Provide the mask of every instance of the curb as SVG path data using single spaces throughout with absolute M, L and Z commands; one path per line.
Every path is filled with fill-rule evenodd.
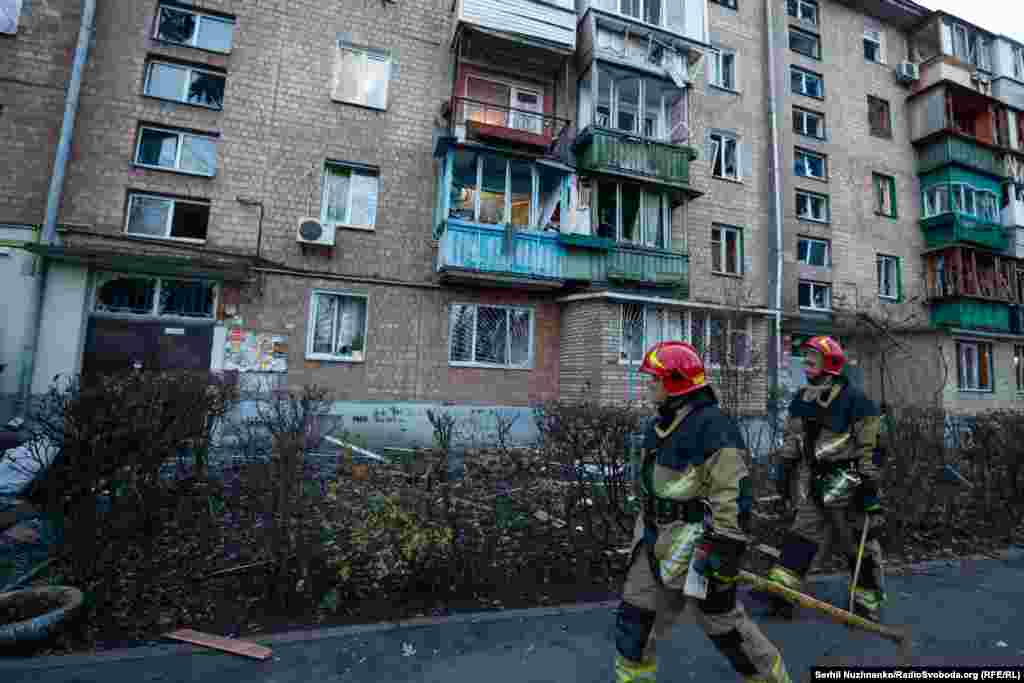
M 566 616 L 613 608 L 619 604 L 617 600 L 548 607 L 471 613 L 444 617 L 423 617 L 394 622 L 297 630 L 259 637 L 248 636 L 243 639 L 265 646 L 302 642 L 314 642 L 335 638 L 342 638 L 453 624 L 474 624 Z M 170 645 L 163 645 L 122 648 L 94 654 L 56 655 L 0 660 L 0 671 L 9 670 L 20 671 L 101 665 L 110 662 L 135 660 L 156 657 L 201 654 L 224 654 L 217 651 L 191 645 Z M 948 568 L 954 565 L 975 561 L 1005 562 L 1024 558 L 1024 546 L 1013 546 L 997 552 L 1001 557 L 975 555 L 948 560 L 936 560 L 898 566 L 913 569 Z M 820 583 L 848 578 L 845 573 L 809 575 L 809 583 Z

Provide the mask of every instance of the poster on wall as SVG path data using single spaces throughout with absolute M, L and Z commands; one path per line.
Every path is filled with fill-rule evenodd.
M 0 0 L 0 34 L 16 34 L 23 0 Z
M 283 373 L 287 372 L 287 358 L 288 352 L 287 337 L 244 330 L 240 328 L 231 328 L 228 333 L 225 344 L 224 369 L 242 372 L 272 372 Z

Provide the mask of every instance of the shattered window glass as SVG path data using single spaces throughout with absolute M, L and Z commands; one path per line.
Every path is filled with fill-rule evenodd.
M 197 24 L 197 18 L 194 14 L 183 9 L 164 6 L 160 8 L 157 36 L 160 40 L 184 44 L 192 44 Z
M 222 108 L 226 78 L 210 72 L 192 71 L 188 97 L 188 102 L 218 109 Z
M 507 310 L 487 307 L 478 307 L 476 331 L 477 341 L 476 345 L 475 362 L 504 365 L 508 363 L 507 350 Z
M 215 288 L 213 284 L 200 281 L 187 281 L 163 280 L 161 284 L 159 314 L 188 317 L 207 318 L 212 318 L 214 314 Z
M 147 278 L 117 277 L 108 280 L 97 288 L 96 300 L 94 310 L 100 312 L 144 314 L 151 314 L 153 310 L 155 287 L 155 280 Z
M 450 360 L 457 362 L 468 362 L 472 360 L 474 318 L 475 308 L 469 305 L 453 304 L 451 308 L 451 321 Z

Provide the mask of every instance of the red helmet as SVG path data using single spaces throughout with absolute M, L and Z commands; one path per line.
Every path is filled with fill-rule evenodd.
M 668 341 L 655 344 L 645 355 L 639 371 L 660 378 L 663 382 L 667 393 L 671 396 L 682 396 L 707 386 L 705 370 L 699 354 L 691 344 L 680 341 Z
M 822 372 L 828 374 L 837 376 L 841 375 L 842 370 L 846 362 L 846 357 L 842 348 L 836 340 L 827 336 L 816 336 L 807 340 L 801 345 L 801 349 L 811 349 L 821 353 L 824 360 Z

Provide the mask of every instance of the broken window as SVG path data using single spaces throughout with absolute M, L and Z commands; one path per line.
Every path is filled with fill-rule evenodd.
M 145 126 L 141 128 L 135 160 L 135 164 L 207 176 L 214 175 L 216 168 L 216 138 L 167 129 L 163 129 Z
M 155 279 L 129 276 L 111 276 L 101 275 L 97 284 L 94 310 L 98 312 L 139 314 L 152 314 L 154 305 L 156 285 Z
M 976 342 L 956 341 L 957 353 L 958 386 L 959 390 L 976 391 L 992 391 L 992 344 L 987 342 Z
M 789 43 L 790 49 L 801 54 L 814 59 L 820 59 L 820 38 L 815 34 L 790 27 L 789 32 Z
M 326 223 L 356 227 L 371 228 L 375 227 L 375 222 L 379 185 L 379 171 L 359 165 L 327 161 L 324 170 L 321 210 L 321 220 Z
M 802 219 L 823 222 L 829 222 L 829 202 L 827 196 L 808 192 L 800 190 L 796 190 L 796 200 L 797 216 Z
M 164 197 L 134 193 L 130 193 L 127 215 L 126 234 L 138 236 L 195 241 L 204 241 L 207 235 L 210 206 L 208 202 Z
M 515 226 L 526 228 L 533 226 L 537 222 L 533 215 L 533 163 L 526 161 L 514 159 L 509 161 L 509 184 L 510 216 L 509 223 Z
M 598 236 L 634 244 L 642 243 L 650 247 L 667 249 L 670 242 L 671 218 L 670 201 L 666 195 L 643 190 L 641 186 L 608 181 L 597 183 L 598 227 Z
M 392 62 L 390 50 L 362 47 L 339 41 L 335 66 L 335 81 L 332 96 L 337 101 L 379 109 L 388 109 L 388 93 Z
M 889 217 L 896 217 L 895 186 L 895 180 L 893 177 L 880 174 L 873 174 L 873 182 L 875 190 L 875 211 L 877 214 Z
M 216 109 L 222 109 L 226 78 L 223 74 L 201 68 L 165 62 L 153 61 L 148 64 L 144 92 L 148 96 Z
M 738 163 L 739 143 L 737 137 L 724 133 L 713 133 L 709 136 L 711 152 L 710 156 L 712 163 L 712 173 L 715 177 L 736 180 L 740 178 Z
M 890 110 L 888 101 L 868 95 L 867 100 L 868 100 L 870 135 L 889 139 L 892 138 L 892 128 Z
M 233 32 L 235 21 L 231 18 L 202 13 L 176 5 L 160 4 L 155 35 L 156 39 L 211 51 L 227 53 L 231 50 Z
M 199 280 L 180 280 L 127 275 L 101 273 L 97 280 L 94 311 L 98 313 L 111 313 L 171 317 L 181 317 L 211 319 L 215 316 L 217 287 L 215 283 Z
M 200 318 L 214 318 L 215 286 L 211 283 L 199 281 L 161 280 L 160 285 L 158 315 Z
M 314 292 L 312 296 L 310 330 L 306 356 L 328 360 L 346 360 L 361 361 L 366 348 L 365 341 L 367 329 L 367 299 L 365 295 L 324 292 Z
M 533 313 L 531 309 L 519 307 L 487 306 L 472 304 L 453 304 L 450 310 L 449 361 L 453 364 L 464 364 L 514 368 L 528 368 L 532 362 L 532 339 Z
M 630 363 L 640 363 L 645 352 L 644 341 L 645 322 L 644 307 L 639 304 L 622 304 L 622 312 L 620 354 L 621 360 Z
M 823 180 L 827 179 L 827 169 L 826 158 L 822 155 L 817 154 L 804 150 L 796 149 L 794 157 L 794 171 L 795 175 Z
M 538 225 L 543 228 L 551 226 L 560 227 L 562 223 L 563 208 L 562 204 L 564 181 L 563 174 L 557 173 L 542 166 L 538 166 L 539 184 L 539 202 L 540 220 Z

